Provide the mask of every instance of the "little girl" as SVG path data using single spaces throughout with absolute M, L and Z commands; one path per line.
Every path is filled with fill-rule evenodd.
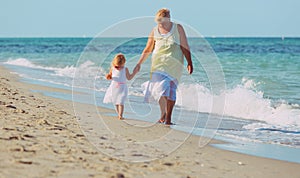
M 138 71 L 134 71 L 132 72 L 134 73 L 130 74 L 128 69 L 125 65 L 126 60 L 124 55 L 120 53 L 115 56 L 112 62 L 110 70 L 106 77 L 107 80 L 112 80 L 111 84 L 110 85 L 105 94 L 103 102 L 106 103 L 111 103 L 115 104 L 117 113 L 118 113 L 118 117 L 120 120 L 124 119 L 123 117 L 124 105 L 125 100 L 127 97 L 128 93 L 128 89 L 126 83 L 126 79 L 130 80 L 134 77 L 137 72 Z

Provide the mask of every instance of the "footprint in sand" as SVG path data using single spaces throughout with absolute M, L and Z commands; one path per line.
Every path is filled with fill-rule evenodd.
M 33 162 L 29 160 L 24 160 L 26 159 L 22 160 L 18 160 L 17 162 L 23 164 L 28 164 L 29 165 L 33 164 Z
M 7 108 L 16 109 L 17 109 L 17 107 L 13 105 L 9 104 L 10 105 L 6 105 Z

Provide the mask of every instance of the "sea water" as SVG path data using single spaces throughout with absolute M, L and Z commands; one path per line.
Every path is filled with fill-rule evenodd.
M 269 150 L 269 145 L 282 148 L 282 152 L 286 153 L 289 147 L 300 154 L 300 38 L 240 38 L 206 38 L 218 59 L 224 73 L 224 80 L 226 84 L 226 89 L 217 94 L 212 91 L 210 81 L 205 69 L 199 60 L 193 55 L 194 66 L 195 70 L 191 78 L 185 70 L 178 88 L 178 99 L 176 104 L 172 121 L 176 124 L 173 128 L 188 131 L 193 130 L 194 134 L 203 135 L 203 130 L 213 129 L 213 137 L 233 142 L 231 146 L 226 145 L 222 148 L 262 156 L 262 150 Z M 124 53 L 127 59 L 126 66 L 132 71 L 147 41 L 146 38 L 129 39 L 123 38 L 109 38 L 101 39 L 97 45 L 89 45 L 93 38 L 0 38 L 0 63 L 20 75 L 24 82 L 77 91 L 76 97 L 62 93 L 39 91 L 49 96 L 112 108 L 112 105 L 102 103 L 104 94 L 110 82 L 105 80 L 104 76 L 108 72 L 111 60 L 114 54 L 118 52 Z M 134 80 L 128 82 L 129 92 L 128 102 L 126 102 L 126 110 L 125 117 L 154 122 L 159 118 L 159 110 L 156 104 L 143 103 L 143 87 L 149 79 L 150 57 L 142 66 L 142 70 Z M 225 98 L 222 112 L 212 113 L 212 107 L 214 99 L 222 96 Z M 191 47 L 192 54 L 196 54 L 196 50 L 203 50 L 198 38 L 190 38 L 189 43 Z M 274 153 L 274 155 L 265 156 L 280 159 L 299 162 L 300 158 Z M 262 149 L 249 149 L 253 143 L 262 146 Z M 118 44 L 116 49 L 110 49 Z M 212 126 L 208 128 L 209 122 Z M 211 113 L 215 117 L 210 117 Z

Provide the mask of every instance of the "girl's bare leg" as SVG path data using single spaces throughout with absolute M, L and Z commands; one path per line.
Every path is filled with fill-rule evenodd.
M 123 116 L 124 109 L 124 105 L 118 105 L 118 112 L 119 118 L 120 120 L 124 119 Z
M 115 105 L 115 109 L 119 117 L 119 105 Z

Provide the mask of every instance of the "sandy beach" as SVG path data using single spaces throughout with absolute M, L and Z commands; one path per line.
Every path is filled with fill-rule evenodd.
M 92 144 L 88 140 L 82 131 L 74 112 L 72 102 L 47 97 L 30 90 L 45 90 L 63 92 L 67 91 L 18 82 L 19 78 L 1 66 L 0 85 L 1 89 L 0 98 L 0 153 L 1 157 L 0 168 L 0 177 L 186 177 L 291 177 L 300 177 L 300 164 L 246 155 L 218 149 L 208 145 L 202 148 L 198 147 L 199 137 L 191 136 L 175 151 L 156 160 L 143 162 L 127 162 L 113 158 L 103 153 Z M 119 139 L 127 139 L 131 143 L 158 137 L 171 129 L 163 125 L 156 124 L 150 127 L 141 128 L 133 132 L 139 132 L 133 138 L 129 137 L 132 133 L 131 126 L 113 116 L 107 116 L 102 119 L 114 130 L 119 130 L 121 135 L 113 138 L 103 135 L 102 149 L 117 149 L 114 145 Z M 121 152 L 124 154 L 138 153 L 140 149 L 151 154 L 155 154 L 155 150 L 146 147 L 142 148 L 134 144 L 127 144 Z M 76 103 L 82 110 L 76 112 L 85 112 L 88 118 L 95 118 L 99 117 L 91 105 Z M 114 112 L 103 108 L 97 108 L 99 112 Z M 173 130 L 175 135 L 179 136 L 185 133 Z M 211 143 L 217 143 L 220 141 L 212 140 Z M 136 154 L 135 156 L 144 156 Z

